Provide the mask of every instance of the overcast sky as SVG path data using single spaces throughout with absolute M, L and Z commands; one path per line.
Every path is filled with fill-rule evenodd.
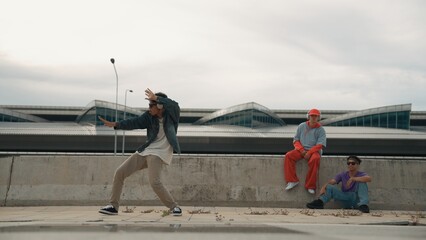
M 353 1 L 337 0 L 299 0 L 295 1 L 271 0 L 185 0 L 148 1 L 140 0 L 74 0 L 70 1 L 48 0 L 0 0 L 0 105 L 85 106 L 94 99 L 116 102 L 116 78 L 110 58 L 115 58 L 119 79 L 119 103 L 124 104 L 125 89 L 131 89 L 135 92 L 127 95 L 127 105 L 134 107 L 147 106 L 143 92 L 147 86 L 156 91 L 162 91 L 180 103 L 181 108 L 222 108 L 248 102 L 256 102 L 271 109 L 295 109 L 360 110 L 388 105 L 412 103 L 413 110 L 426 111 L 426 1 L 360 0 Z

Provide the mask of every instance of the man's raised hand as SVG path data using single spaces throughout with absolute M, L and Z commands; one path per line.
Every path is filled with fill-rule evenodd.
M 110 127 L 115 127 L 117 125 L 116 122 L 112 122 L 108 121 L 105 119 L 99 116 L 98 115 L 98 119 L 102 121 L 105 126 Z

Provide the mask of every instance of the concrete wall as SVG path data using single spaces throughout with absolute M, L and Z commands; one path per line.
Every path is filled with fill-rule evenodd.
M 175 156 L 171 166 L 164 166 L 163 181 L 172 194 L 181 205 L 204 206 L 225 206 L 304 207 L 307 202 L 315 199 L 302 188 L 307 167 L 306 161 L 300 161 L 297 166 L 298 175 L 302 184 L 289 192 L 284 191 L 285 184 L 283 180 L 283 156 L 248 156 L 204 155 L 181 155 Z M 1 204 L 8 206 L 67 205 L 103 205 L 108 202 L 114 170 L 127 158 L 120 156 L 9 156 L 0 158 L 0 190 Z M 371 209 L 426 210 L 426 161 L 422 159 L 375 159 L 364 159 L 360 169 L 367 171 L 373 178 L 373 182 L 369 184 Z M 122 205 L 161 205 L 149 184 L 146 171 L 141 170 L 125 180 L 122 198 Z M 319 181 L 321 185 L 337 173 L 346 169 L 345 157 L 324 157 L 321 162 Z

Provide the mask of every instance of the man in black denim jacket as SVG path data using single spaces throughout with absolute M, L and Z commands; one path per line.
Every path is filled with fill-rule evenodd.
M 169 208 L 173 215 L 180 216 L 182 211 L 169 192 L 163 185 L 160 178 L 162 164 L 170 165 L 173 155 L 173 151 L 180 153 L 180 147 L 176 136 L 179 122 L 180 110 L 178 103 L 168 98 L 166 94 L 162 93 L 154 93 L 147 87 L 145 94 L 149 103 L 149 110 L 144 113 L 140 116 L 117 122 L 110 122 L 100 117 L 99 118 L 106 126 L 124 130 L 143 129 L 147 129 L 147 142 L 138 148 L 136 152 L 123 162 L 117 169 L 114 175 L 112 192 L 110 200 L 110 204 L 100 209 L 99 212 L 105 214 L 114 215 L 118 214 L 119 202 L 125 178 L 137 171 L 146 168 L 148 169 L 149 179 L 151 185 L 154 191 L 163 203 L 163 204 Z

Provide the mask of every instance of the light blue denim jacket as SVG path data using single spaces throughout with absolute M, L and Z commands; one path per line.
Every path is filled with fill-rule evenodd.
M 164 110 L 163 115 L 163 126 L 166 137 L 175 152 L 180 153 L 180 147 L 179 143 L 177 139 L 177 131 L 179 122 L 180 114 L 180 109 L 179 104 L 171 99 L 157 96 L 157 102 L 163 105 Z M 159 122 L 158 118 L 153 116 L 149 114 L 149 111 L 145 111 L 141 116 L 132 118 L 125 120 L 119 121 L 115 129 L 129 130 L 138 129 L 147 129 L 147 141 L 141 146 L 136 151 L 141 152 L 154 141 L 158 134 L 159 130 Z

